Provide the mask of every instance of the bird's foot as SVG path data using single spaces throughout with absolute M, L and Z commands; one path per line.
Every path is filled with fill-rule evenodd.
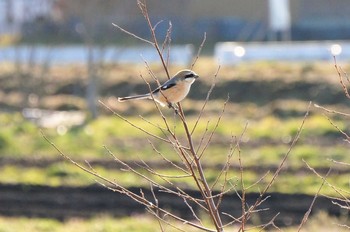
M 177 113 L 178 115 L 178 109 L 176 105 L 171 103 L 168 103 L 168 107 L 174 109 L 176 115 Z

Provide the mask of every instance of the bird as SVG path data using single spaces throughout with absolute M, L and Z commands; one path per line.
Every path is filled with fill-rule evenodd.
M 178 72 L 170 79 L 160 86 L 149 93 L 138 95 L 123 97 L 118 97 L 118 102 L 123 102 L 131 100 L 154 99 L 154 101 L 158 102 L 162 107 L 167 106 L 170 108 L 174 108 L 174 104 L 179 102 L 183 100 L 188 94 L 190 90 L 191 86 L 194 82 L 194 81 L 200 76 L 193 71 L 188 69 L 185 69 Z

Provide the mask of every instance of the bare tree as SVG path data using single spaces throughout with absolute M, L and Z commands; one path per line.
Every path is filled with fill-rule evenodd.
M 175 227 L 181 231 L 171 220 L 175 220 L 203 231 L 216 231 L 220 232 L 232 225 L 239 225 L 239 231 L 245 231 L 249 229 L 248 224 L 253 215 L 261 211 L 261 206 L 268 198 L 268 191 L 275 182 L 284 166 L 293 148 L 299 139 L 306 119 L 308 115 L 307 111 L 298 131 L 285 155 L 281 161 L 279 166 L 268 181 L 266 186 L 252 205 L 248 205 L 246 198 L 246 193 L 252 186 L 244 186 L 244 167 L 240 147 L 241 139 L 247 128 L 247 124 L 240 136 L 232 136 L 231 142 L 228 148 L 227 158 L 222 168 L 217 174 L 217 178 L 213 181 L 209 181 L 206 176 L 206 171 L 202 164 L 204 157 L 224 113 L 229 97 L 223 105 L 221 113 L 217 116 L 215 125 L 213 129 L 209 129 L 208 124 L 206 130 L 200 137 L 200 141 L 196 143 L 194 139 L 197 132 L 197 126 L 201 121 L 212 91 L 215 86 L 215 80 L 220 70 L 220 66 L 213 75 L 214 80 L 201 109 L 194 125 L 190 126 L 187 121 L 181 104 L 177 103 L 178 112 L 173 115 L 181 121 L 181 128 L 175 128 L 159 106 L 154 101 L 154 105 L 158 112 L 160 119 L 157 123 L 151 122 L 140 116 L 144 120 L 161 132 L 161 136 L 154 134 L 134 123 L 101 101 L 102 106 L 129 125 L 143 133 L 151 145 L 155 155 L 160 156 L 164 163 L 176 169 L 178 174 L 170 175 L 160 173 L 145 161 L 141 160 L 137 163 L 141 171 L 118 158 L 109 148 L 104 147 L 116 163 L 122 166 L 121 170 L 125 171 L 149 183 L 153 199 L 147 198 L 141 189 L 138 195 L 123 186 L 116 180 L 112 180 L 99 174 L 89 164 L 85 166 L 76 162 L 62 151 L 43 134 L 44 138 L 55 148 L 62 157 L 86 172 L 99 179 L 99 183 L 107 188 L 125 195 L 142 205 L 159 221 L 160 228 L 163 232 L 163 223 Z M 142 38 L 117 24 L 113 25 L 123 32 L 154 47 L 159 56 L 165 73 L 169 79 L 168 60 L 170 51 L 171 23 L 164 40 L 161 44 L 155 33 L 158 23 L 151 22 L 145 0 L 137 0 L 138 6 L 150 29 L 151 39 Z M 175 198 L 180 198 L 191 212 L 194 220 L 189 220 L 181 217 L 161 206 L 157 196 L 157 192 L 165 192 L 170 194 Z M 220 211 L 220 207 L 226 194 L 234 192 L 241 200 L 241 217 L 235 217 L 229 213 Z M 235 184 L 231 182 L 229 172 L 234 154 L 237 154 L 240 170 L 240 190 Z M 191 179 L 197 189 L 200 193 L 200 197 L 194 197 L 177 183 L 177 179 Z M 177 153 L 177 162 L 171 160 L 157 148 L 156 142 L 167 145 Z M 211 219 L 211 227 L 204 224 L 198 212 L 197 208 Z M 278 228 L 273 222 L 278 215 L 274 216 L 269 223 L 259 226 L 262 230 L 269 226 Z M 204 43 L 205 36 L 193 63 L 190 68 L 194 67 Z M 149 73 L 159 85 L 159 81 L 146 62 Z M 185 135 L 183 139 L 176 133 L 180 129 L 184 131 Z M 255 184 L 267 178 L 265 174 Z M 219 193 L 214 193 L 214 188 L 219 186 Z M 150 88 L 149 83 L 145 81 Z

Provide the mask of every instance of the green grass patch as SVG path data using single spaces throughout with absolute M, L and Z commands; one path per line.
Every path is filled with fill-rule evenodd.
M 47 129 L 43 130 L 47 136 L 61 151 L 75 160 L 108 159 L 112 159 L 104 147 L 108 147 L 119 159 L 131 161 L 135 160 L 156 161 L 161 162 L 164 158 L 156 153 L 159 152 L 165 157 L 170 160 L 181 162 L 174 148 L 170 145 L 148 136 L 119 118 L 111 116 L 103 116 L 82 126 L 69 129 L 66 134 L 59 135 L 55 129 Z M 251 167 L 277 167 L 289 148 L 291 142 L 301 124 L 302 118 L 279 118 L 272 116 L 268 116 L 248 121 L 248 126 L 243 135 L 240 147 L 240 153 L 244 168 L 248 168 L 251 173 L 247 174 L 247 185 L 251 184 L 261 177 L 254 172 Z M 350 163 L 350 158 L 346 144 L 333 144 L 329 141 L 341 140 L 341 136 L 335 127 L 323 116 L 311 115 L 306 120 L 300 140 L 291 152 L 285 165 L 289 168 L 297 169 L 305 166 L 304 160 L 314 168 L 331 166 L 329 159 Z M 33 159 L 44 159 L 58 158 L 59 154 L 42 136 L 38 127 L 26 120 L 19 114 L 1 114 L 0 153 L 2 157 Z M 0 182 L 7 183 L 15 183 L 49 185 L 53 186 L 64 185 L 81 186 L 95 183 L 92 176 L 78 170 L 75 166 L 63 162 L 43 168 L 35 167 L 5 166 L 1 168 Z M 224 115 L 211 140 L 208 147 L 203 154 L 203 164 L 212 167 L 219 165 L 223 165 L 226 161 L 232 139 L 234 144 L 243 133 L 246 119 L 240 117 L 230 118 Z M 195 148 L 201 153 L 216 126 L 217 118 L 210 115 L 203 115 L 193 135 Z M 154 126 L 166 127 L 160 116 L 148 116 L 146 120 L 136 116 L 127 118 L 136 125 L 157 136 L 164 137 L 168 136 L 166 132 Z M 132 175 L 128 172 L 106 169 L 102 167 L 94 167 L 102 175 L 120 181 L 124 186 L 147 185 L 145 181 Z M 169 125 L 181 140 L 185 139 L 185 134 L 180 120 L 169 116 Z M 300 191 L 307 192 L 306 188 L 298 187 L 290 181 L 282 188 L 283 182 L 276 184 L 276 190 L 289 192 Z M 210 169 L 206 171 L 209 181 L 215 181 L 218 171 Z M 239 154 L 237 148 L 232 156 L 231 163 L 235 167 L 239 166 L 238 158 Z M 195 187 L 188 177 L 179 181 L 182 186 Z M 343 130 L 348 129 L 348 124 L 336 118 L 334 122 Z M 191 130 L 194 126 L 197 118 L 189 115 L 188 123 Z M 235 170 L 230 170 L 232 179 L 236 181 L 240 174 Z M 173 170 L 161 171 L 164 175 L 180 175 Z M 314 174 L 310 173 L 311 177 L 315 178 Z
M 16 232 L 20 231 L 33 232 L 64 232 L 68 231 L 91 232 L 152 232 L 161 230 L 158 221 L 154 218 L 147 214 L 145 215 L 136 215 L 131 217 L 119 218 L 114 218 L 102 215 L 88 219 L 73 218 L 65 221 L 59 221 L 52 219 L 39 218 L 11 217 L 0 217 L 0 232 Z M 306 231 L 322 231 L 335 232 L 342 231 L 341 225 L 347 224 L 347 220 L 346 216 L 338 218 L 331 217 L 325 212 L 318 212 L 317 214 L 311 215 L 303 229 Z M 194 232 L 200 231 L 184 224 L 172 221 L 173 224 L 185 231 Z M 297 230 L 297 226 L 283 228 L 283 231 L 290 232 Z M 163 228 L 167 231 L 176 231 L 175 229 L 163 223 Z M 225 229 L 232 231 L 236 231 L 240 228 L 234 227 L 228 227 Z M 261 231 L 259 227 L 255 229 L 251 231 Z M 203 221 L 206 225 L 209 219 Z M 280 231 L 272 229 L 268 231 Z
M 104 183 L 103 181 L 81 170 L 70 164 L 60 164 L 52 165 L 46 168 L 26 168 L 14 166 L 7 166 L 0 169 L 1 174 L 0 182 L 10 184 L 23 184 L 57 186 L 84 186 L 96 184 L 96 181 Z M 311 171 L 307 172 L 295 170 L 290 172 L 282 172 L 269 191 L 288 193 L 296 193 L 315 194 L 321 184 L 322 180 L 317 177 Z M 164 186 L 169 186 L 169 181 L 178 186 L 185 189 L 196 189 L 196 185 L 192 178 L 184 173 L 176 169 L 164 169 L 160 170 L 154 169 L 157 174 L 152 174 L 141 168 L 136 170 L 141 174 L 151 179 Z M 100 175 L 125 187 L 143 187 L 148 188 L 149 184 L 147 180 L 129 171 L 106 169 L 100 166 L 92 168 Z M 238 190 L 242 189 L 241 173 L 238 167 L 232 168 L 218 179 L 221 169 L 205 168 L 205 174 L 210 186 L 214 186 L 214 190 L 220 190 L 225 183 L 228 188 L 234 186 Z M 250 185 L 249 192 L 261 192 L 266 186 L 271 179 L 275 168 L 266 170 L 259 173 L 255 170 L 251 168 L 245 168 L 243 172 L 243 182 L 246 189 Z M 341 189 L 348 189 L 349 178 L 347 174 L 341 174 L 335 173 L 330 175 L 327 179 L 333 185 Z M 336 195 L 333 189 L 325 185 L 321 193 L 329 195 Z M 226 177 L 228 182 L 224 181 Z M 261 179 L 266 174 L 265 178 Z
M 58 146 L 63 151 L 68 153 L 76 157 L 103 157 L 106 153 L 102 146 L 105 145 L 115 151 L 120 155 L 127 154 L 126 157 L 129 157 L 134 148 L 147 155 L 153 153 L 152 148 L 149 143 L 148 138 L 156 145 L 157 149 L 164 150 L 165 148 L 157 140 L 150 137 L 122 120 L 112 116 L 105 116 L 91 122 L 82 126 L 69 129 L 65 135 L 59 135 L 55 129 L 45 129 L 43 130 L 50 140 Z M 273 144 L 277 145 L 289 144 L 301 124 L 302 118 L 297 118 L 283 119 L 270 116 L 255 120 L 246 120 L 242 118 L 231 118 L 223 117 L 214 134 L 211 144 L 221 144 L 224 142 L 228 148 L 232 136 L 238 137 L 243 133 L 246 121 L 248 121 L 248 127 L 243 136 L 244 141 L 266 145 Z M 44 139 L 41 135 L 39 129 L 32 123 L 23 119 L 20 114 L 0 114 L 1 127 L 0 138 L 0 152 L 2 156 L 17 156 L 22 157 L 29 156 L 41 157 L 56 156 L 57 152 Z M 315 115 L 308 118 L 305 124 L 301 140 L 323 138 L 326 139 L 337 139 L 342 137 L 339 132 L 325 117 Z M 152 125 L 153 124 L 158 125 L 162 128 L 166 127 L 159 116 L 150 116 L 145 120 L 139 117 L 133 117 L 127 118 L 132 122 L 139 127 L 157 136 L 164 137 L 169 136 L 168 133 Z M 204 144 L 209 138 L 209 136 L 216 126 L 217 119 L 208 116 L 201 119 L 193 135 L 196 144 L 199 144 L 204 134 Z M 169 126 L 176 133 L 179 138 L 185 138 L 185 133 L 179 119 L 169 118 Z M 342 121 L 336 120 L 335 122 L 340 129 L 345 130 L 349 125 Z M 194 127 L 196 117 L 188 117 L 188 124 L 190 129 Z
M 18 218 L 0 217 L 0 232 L 15 232 L 19 231 L 34 232 L 64 232 L 69 231 L 92 232 L 126 232 L 124 231 L 133 232 L 151 232 L 160 230 L 159 225 L 157 220 L 147 215 L 136 216 L 123 218 L 114 218 L 106 216 L 101 216 L 88 219 L 73 218 L 63 222 L 52 219 L 36 218 L 23 218 L 25 217 Z M 176 222 L 173 223 L 187 231 L 197 231 L 199 230 L 194 230 L 187 226 Z M 165 225 L 166 228 L 171 229 L 171 228 Z

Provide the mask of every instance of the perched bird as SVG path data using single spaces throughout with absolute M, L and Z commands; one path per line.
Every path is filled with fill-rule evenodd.
M 157 102 L 163 107 L 167 105 L 170 108 L 174 106 L 172 105 L 181 101 L 186 97 L 190 90 L 190 88 L 195 79 L 199 77 L 194 71 L 189 70 L 185 69 L 180 71 L 162 85 L 150 93 L 139 95 L 124 97 L 119 97 L 117 101 L 122 102 L 132 100 L 149 99 L 153 99 Z

